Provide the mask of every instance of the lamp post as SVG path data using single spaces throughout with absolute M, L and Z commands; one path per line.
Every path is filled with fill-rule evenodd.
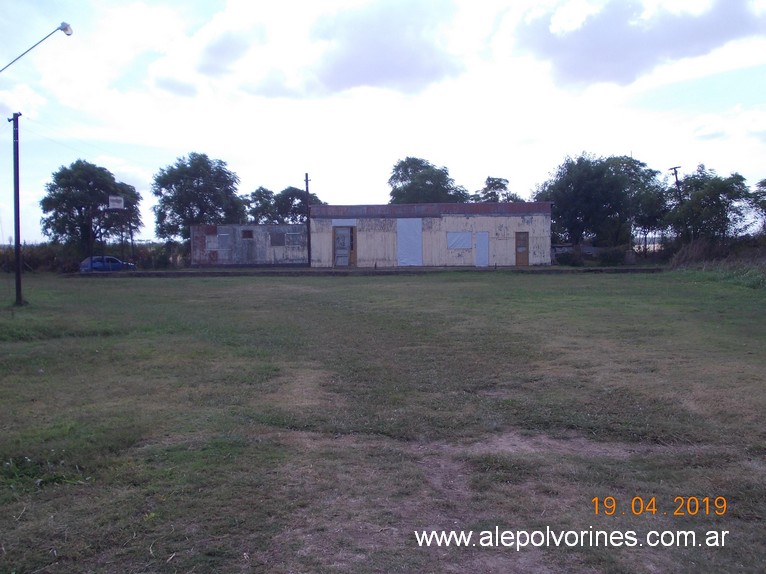
M 72 35 L 73 31 L 70 25 L 66 22 L 62 22 L 58 27 L 13 60 L 1 69 L 0 68 L 0 73 L 6 69 L 41 43 L 54 34 L 58 31 L 62 31 L 68 36 Z
M 12 118 L 8 118 L 8 122 L 13 122 L 14 185 L 14 221 L 15 243 L 15 280 L 16 296 L 15 305 L 20 306 L 24 304 L 22 293 L 21 277 L 22 269 L 21 247 L 20 234 L 20 194 L 19 171 L 19 152 L 18 119 L 22 114 L 17 112 L 13 114 Z M 0 73 L 6 69 L 41 43 L 58 31 L 62 31 L 69 37 L 73 32 L 71 26 L 64 21 L 58 27 L 13 60 L 1 69 Z

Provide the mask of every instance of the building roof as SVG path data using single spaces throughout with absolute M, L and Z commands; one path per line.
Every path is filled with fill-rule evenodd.
M 514 203 L 431 203 L 409 204 L 363 205 L 311 205 L 310 210 L 310 217 L 314 219 L 377 218 L 409 218 L 440 217 L 450 215 L 474 215 L 497 216 L 526 215 L 540 214 L 551 215 L 551 202 L 516 202 Z

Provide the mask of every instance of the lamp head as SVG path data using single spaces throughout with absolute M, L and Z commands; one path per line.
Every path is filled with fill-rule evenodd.
M 73 32 L 72 28 L 71 27 L 68 23 L 64 22 L 62 22 L 58 29 L 64 32 L 67 36 L 71 36 Z

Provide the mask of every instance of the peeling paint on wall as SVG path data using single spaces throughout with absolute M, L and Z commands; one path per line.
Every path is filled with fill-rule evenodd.
M 326 223 L 355 221 L 357 234 L 357 267 L 393 267 L 405 265 L 444 266 L 510 266 L 525 264 L 536 265 L 550 265 L 550 202 L 515 204 L 427 204 L 360 206 L 314 206 L 311 213 L 312 245 L 312 266 L 333 267 L 332 250 L 332 225 Z M 517 262 L 516 241 L 518 232 L 528 234 L 529 246 L 522 246 L 525 261 Z M 417 238 L 412 234 L 413 226 L 421 228 Z M 459 239 L 459 244 L 449 245 L 450 237 Z
M 307 265 L 308 260 L 307 234 L 305 225 L 207 225 L 191 227 L 192 266 L 210 266 Z
M 445 266 L 510 266 L 521 264 L 550 265 L 551 239 L 550 202 L 506 204 L 425 204 L 358 206 L 311 206 L 311 266 L 331 267 L 336 264 L 333 242 L 336 228 L 352 228 L 354 256 L 349 258 L 349 264 L 361 267 L 394 267 L 406 265 L 438 267 Z M 308 265 L 308 238 L 306 225 L 206 225 L 191 227 L 192 266 L 209 266 Z

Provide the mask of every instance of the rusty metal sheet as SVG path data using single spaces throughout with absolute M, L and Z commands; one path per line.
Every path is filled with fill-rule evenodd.
M 545 214 L 551 214 L 551 202 L 518 202 L 516 203 L 448 203 L 376 205 L 348 205 L 344 206 L 330 205 L 317 205 L 311 207 L 311 217 L 315 219 L 387 218 L 416 218 L 439 217 L 446 215 L 494 215 L 499 216 Z

